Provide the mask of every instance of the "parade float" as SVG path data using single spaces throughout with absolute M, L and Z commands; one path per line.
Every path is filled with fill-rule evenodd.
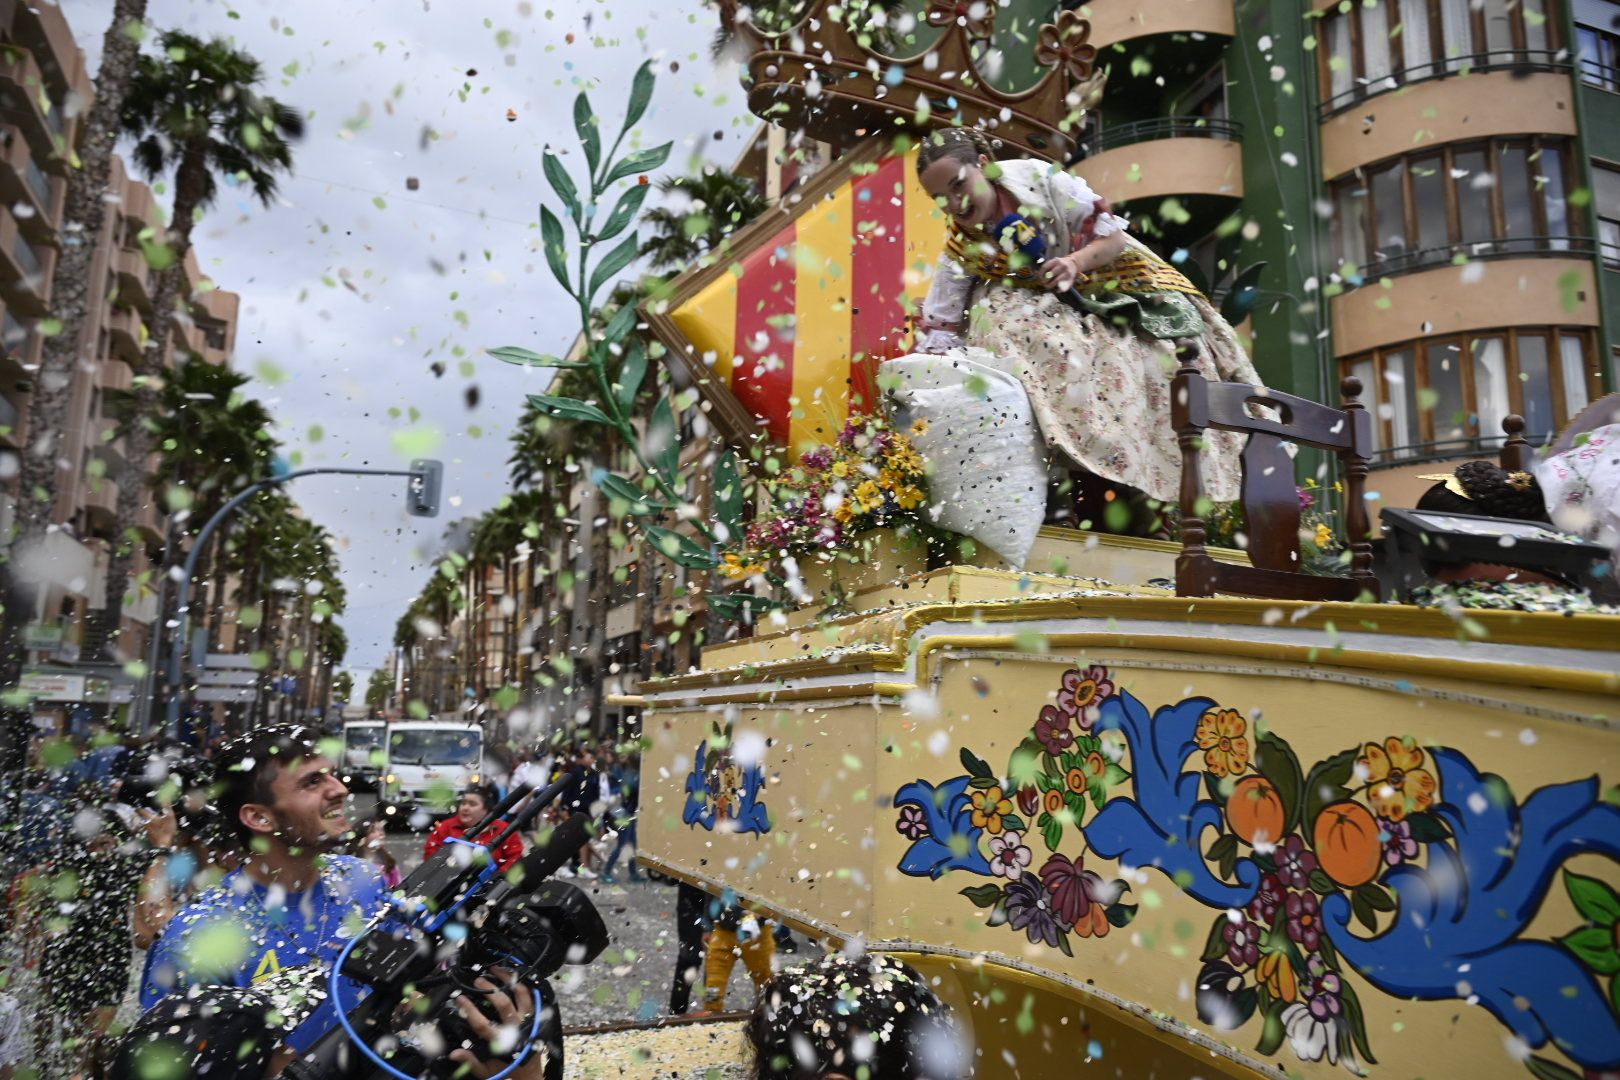
M 829 943 L 896 953 L 927 975 L 973 1037 L 982 1077 L 1217 1076 L 1594 1077 L 1620 1069 L 1620 731 L 1620 617 L 1380 605 L 1360 583 L 1336 600 L 1200 594 L 1193 564 L 1266 578 L 1262 555 L 1230 550 L 1043 526 L 1014 561 L 990 549 L 908 543 L 879 528 L 799 560 L 795 607 L 703 652 L 702 670 L 646 683 L 640 860 L 662 873 L 740 902 Z M 737 237 L 730 259 L 688 272 L 647 319 L 734 445 L 768 439 L 801 463 L 849 431 L 849 417 L 880 410 L 879 364 L 907 353 L 907 316 L 925 289 L 943 234 L 906 158 L 893 154 L 881 72 L 819 3 L 786 41 L 756 41 L 749 101 L 761 115 L 841 139 L 842 155 Z M 958 122 L 985 122 L 1032 155 L 1064 145 L 1063 105 L 1087 79 L 1083 20 L 1067 15 L 1037 35 L 1055 72 L 1015 101 L 982 87 L 952 100 Z M 932 66 L 910 61 L 898 82 L 967 71 L 984 27 L 945 4 Z

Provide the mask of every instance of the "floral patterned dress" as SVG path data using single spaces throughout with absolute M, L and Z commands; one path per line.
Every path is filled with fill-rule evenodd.
M 1033 267 L 1020 267 L 986 240 L 953 234 L 936 270 L 924 308 L 922 351 L 937 352 L 964 345 L 981 347 L 1008 359 L 1027 391 L 1047 446 L 1078 467 L 1170 503 L 1178 501 L 1181 457 L 1170 413 L 1175 338 L 1196 338 L 1202 346 L 1199 364 L 1207 378 L 1259 385 L 1260 380 L 1231 327 L 1184 277 L 1132 238 L 1117 261 L 1096 271 L 1079 289 L 1083 311 L 1070 307 L 1041 285 Z M 1022 216 L 1039 224 L 1048 252 L 1067 253 L 1087 241 L 1127 229 L 1082 179 L 1042 162 L 1002 161 L 996 182 L 1019 202 Z M 1201 461 L 1206 495 L 1220 503 L 1239 498 L 1242 438 L 1232 433 L 1209 432 Z

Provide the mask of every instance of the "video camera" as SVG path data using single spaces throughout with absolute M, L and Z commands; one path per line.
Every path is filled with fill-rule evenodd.
M 519 800 L 534 796 L 487 845 L 453 838 L 399 886 L 393 908 L 378 915 L 346 944 L 331 972 L 314 979 L 309 968 L 296 968 L 250 988 L 218 987 L 193 996 L 171 995 L 143 1016 L 120 1049 L 112 1080 L 135 1080 L 147 1074 L 153 1061 L 180 1055 L 188 1071 L 164 1074 L 191 1077 L 263 1075 L 276 1041 L 270 1029 L 291 1030 L 328 994 L 340 1020 L 309 1051 L 279 1074 L 291 1080 L 350 1080 L 448 1078 L 463 1066 L 447 1060 L 451 1049 L 466 1048 L 482 1061 L 495 1055 L 471 1030 L 451 998 L 459 993 L 491 1013 L 480 1000 L 490 992 L 473 984 L 493 968 L 503 968 L 534 993 L 535 1012 L 506 1076 L 538 1049 L 545 1054 L 545 1080 L 563 1078 L 562 1024 L 549 979 L 563 964 L 593 961 L 608 943 L 607 931 L 591 899 L 573 885 L 546 879 L 589 839 L 589 819 L 579 815 L 560 822 L 549 839 L 501 876 L 492 854 L 508 836 L 516 834 L 569 785 L 567 778 L 537 792 L 518 786 L 467 835 L 478 836 Z M 371 989 L 356 1002 L 355 982 Z

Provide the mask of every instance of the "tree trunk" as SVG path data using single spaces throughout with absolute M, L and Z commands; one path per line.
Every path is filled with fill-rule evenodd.
M 77 133 L 78 169 L 69 175 L 65 197 L 61 243 L 50 288 L 52 314 L 62 325 L 59 334 L 45 339 L 29 405 L 27 429 L 30 441 L 21 456 L 11 556 L 0 575 L 5 587 L 3 612 L 0 616 L 0 685 L 17 685 L 26 656 L 21 633 L 33 615 L 34 583 L 12 580 L 18 554 L 39 544 L 50 524 L 56 500 L 61 453 L 59 441 L 67 430 L 66 416 L 71 396 L 72 371 L 84 347 L 93 351 L 97 342 L 82 342 L 93 278 L 91 265 L 105 219 L 104 201 L 123 100 L 135 68 L 140 42 L 126 30 L 130 22 L 144 19 L 147 0 L 117 0 L 105 35 L 94 100 Z M 6 740 L 3 765 L 26 750 L 28 710 L 7 710 L 15 735 Z

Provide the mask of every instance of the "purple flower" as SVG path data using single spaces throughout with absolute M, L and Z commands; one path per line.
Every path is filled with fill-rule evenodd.
M 1057 757 L 1075 743 L 1075 734 L 1070 728 L 1070 718 L 1053 706 L 1043 706 L 1034 728 L 1035 735 L 1049 755 Z
M 1057 708 L 1066 715 L 1078 719 L 1081 730 L 1089 732 L 1095 723 L 1102 701 L 1113 694 L 1115 688 L 1105 667 L 1093 665 L 1084 670 L 1071 669 L 1063 675 L 1062 686 L 1057 696 Z
M 1307 510 L 1313 507 L 1315 502 L 1314 495 L 1307 489 L 1303 487 L 1296 487 L 1296 492 L 1298 499 L 1300 510 Z
M 1321 957 L 1312 956 L 1308 963 L 1308 974 L 1303 989 L 1311 1016 L 1320 1021 L 1326 1021 L 1340 1015 L 1342 1008 L 1340 997 L 1342 986 L 1338 975 L 1328 969 Z
M 1025 867 L 1029 866 L 1032 860 L 1032 854 L 1029 848 L 1025 846 L 1019 833 L 1011 831 L 998 836 L 992 836 L 990 840 L 991 858 L 991 870 L 994 875 L 1014 880 L 1021 876 Z
M 1237 968 L 1253 967 L 1260 960 L 1260 945 L 1263 929 L 1260 925 L 1248 919 L 1241 919 L 1235 922 L 1229 920 L 1223 930 L 1223 935 L 1227 945 L 1227 958 Z
M 912 841 L 916 841 L 929 834 L 929 828 L 923 809 L 919 806 L 908 804 L 901 807 L 899 817 L 896 824 L 897 831 Z
M 1295 834 L 1287 837 L 1275 851 L 1278 878 L 1283 884 L 1296 889 L 1307 888 L 1311 873 L 1317 868 L 1317 858 L 1307 849 L 1304 840 Z
M 1290 938 L 1301 946 L 1309 953 L 1314 953 L 1320 945 L 1321 926 L 1319 900 L 1313 891 L 1289 893 L 1286 901 L 1287 931 Z
M 1270 926 L 1273 922 L 1277 912 L 1282 906 L 1285 900 L 1285 891 L 1275 874 L 1266 874 L 1262 878 L 1258 891 L 1247 910 L 1251 918 L 1263 925 Z
M 1057 947 L 1061 930 L 1060 924 L 1051 909 L 1047 891 L 1039 878 L 1026 872 L 1006 886 L 1004 897 L 1010 925 L 1014 930 L 1024 930 L 1032 943 L 1044 943 L 1050 947 Z
M 803 465 L 808 469 L 817 470 L 824 470 L 829 468 L 832 462 L 832 453 L 830 447 L 820 446 L 805 454 L 801 460 Z
M 1411 824 L 1408 820 L 1396 821 L 1382 817 L 1377 819 L 1381 830 L 1380 837 L 1384 845 L 1384 857 L 1387 864 L 1393 867 L 1410 860 L 1418 854 L 1418 843 L 1411 835 Z

